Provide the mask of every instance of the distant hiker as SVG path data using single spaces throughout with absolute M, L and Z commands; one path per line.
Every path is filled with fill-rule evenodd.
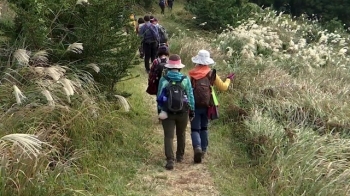
M 158 23 L 158 19 L 154 18 L 153 19 L 152 21 L 151 19 L 152 24 L 156 26 L 158 29 L 159 36 L 160 40 L 160 45 L 162 44 L 166 44 L 168 47 L 168 35 L 165 28 L 161 25 Z
M 161 14 L 163 14 L 164 16 L 165 12 L 164 14 L 165 8 L 167 5 L 167 0 L 159 0 L 159 5 L 161 9 Z
M 160 78 L 167 73 L 166 72 L 165 64 L 169 63 L 168 62 L 169 54 L 169 50 L 167 46 L 165 45 L 161 45 L 160 47 L 159 45 L 158 51 L 157 58 L 153 61 L 152 66 L 150 70 L 148 81 L 148 86 L 146 92 L 151 95 L 157 95 L 159 83 Z M 160 113 L 160 111 L 157 112 Z
M 145 55 L 144 61 L 146 72 L 149 73 L 150 69 L 150 60 L 153 62 L 156 58 L 159 41 L 159 36 L 157 27 L 150 23 L 150 18 L 147 14 L 144 18 L 145 24 L 141 27 L 139 31 L 139 35 L 144 39 L 142 39 L 144 55 Z
M 214 85 L 216 87 L 221 91 L 226 91 L 230 83 L 233 79 L 235 75 L 232 73 L 228 75 L 224 83 L 217 74 L 215 69 L 211 69 L 210 66 L 215 64 L 214 60 L 210 57 L 210 53 L 206 50 L 200 50 L 197 56 L 192 57 L 192 62 L 196 64 L 194 68 L 188 72 L 191 79 L 195 101 L 195 116 L 191 123 L 191 133 L 192 143 L 194 151 L 194 163 L 201 163 L 202 159 L 207 151 L 208 143 L 208 108 L 213 105 L 213 103 L 210 86 Z
M 174 0 L 167 0 L 168 8 L 172 11 L 173 4 Z
M 140 29 L 145 23 L 144 19 L 140 17 L 137 22 L 138 22 L 138 23 L 136 27 L 136 31 L 138 35 L 139 33 Z M 144 58 L 144 56 L 143 45 L 142 40 L 140 44 L 138 51 L 139 49 L 139 52 L 140 58 Z
M 185 150 L 185 133 L 189 117 L 192 121 L 194 117 L 194 98 L 191 83 L 189 77 L 184 75 L 179 71 L 186 66 L 182 63 L 179 55 L 174 54 L 169 57 L 169 62 L 164 66 L 168 69 L 167 74 L 160 79 L 157 96 L 157 106 L 159 110 L 159 118 L 162 119 L 162 123 L 164 131 L 164 144 L 165 154 L 167 162 L 165 166 L 166 169 L 171 170 L 174 168 L 174 158 L 173 145 L 174 133 L 176 129 L 177 142 L 176 162 L 182 162 Z
M 139 18 L 138 19 L 136 28 L 136 32 L 139 33 L 140 28 L 145 24 L 145 22 L 143 18 L 141 17 Z

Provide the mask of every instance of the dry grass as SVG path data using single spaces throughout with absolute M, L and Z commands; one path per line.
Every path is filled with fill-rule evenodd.
M 3 153 L 1 176 L 2 195 L 46 195 L 69 194 L 102 195 L 118 192 L 125 192 L 125 185 L 135 173 L 135 169 L 148 154 L 145 149 L 134 153 L 134 148 L 143 148 L 143 141 L 146 135 L 139 132 L 139 123 L 148 124 L 142 119 L 149 119 L 142 108 L 143 116 L 137 123 L 133 122 L 135 110 L 129 106 L 133 104 L 136 108 L 141 108 L 139 104 L 140 100 L 129 103 L 123 96 L 116 95 L 120 103 L 108 102 L 100 93 L 91 75 L 70 65 L 65 66 L 48 62 L 49 57 L 46 51 L 31 52 L 24 49 L 14 51 L 11 63 L 1 76 L 0 105 L 2 111 L 0 115 L 0 129 L 3 134 L 13 134 L 4 137 L 0 145 L 0 149 Z M 83 47 L 79 44 L 66 51 L 69 52 L 81 52 Z M 35 135 L 41 140 L 26 136 L 23 132 Z M 98 66 L 90 64 L 86 66 L 98 71 Z M 14 146 L 6 145 L 13 140 Z M 27 156 L 26 151 L 31 152 L 31 156 Z M 119 185 L 115 186 L 116 179 L 118 179 Z M 122 107 L 126 112 L 118 111 Z M 133 159 L 132 164 L 125 164 Z M 115 155 L 111 161 L 111 154 Z M 38 144 L 51 144 L 42 146 Z M 110 149 L 116 149 L 113 153 Z M 85 186 L 91 187 L 86 190 Z
M 349 179 L 346 161 L 349 157 L 347 152 L 349 127 L 349 108 L 347 104 L 349 83 L 348 68 L 349 57 L 345 49 L 349 42 L 349 35 L 337 35 L 323 30 L 315 23 L 299 21 L 292 21 L 289 17 L 281 15 L 277 16 L 266 10 L 254 18 L 242 21 L 242 25 L 234 29 L 229 27 L 227 31 L 218 36 L 217 43 L 222 51 L 227 53 L 227 70 L 233 70 L 237 72 L 236 87 L 230 91 L 235 94 L 235 101 L 227 104 L 229 108 L 237 105 L 249 115 L 243 118 L 245 132 L 237 132 L 244 135 L 236 135 L 243 144 L 252 158 L 257 161 L 260 170 L 257 174 L 257 178 L 269 191 L 270 195 L 348 195 L 348 188 L 344 181 Z M 232 122 L 240 124 L 242 119 Z

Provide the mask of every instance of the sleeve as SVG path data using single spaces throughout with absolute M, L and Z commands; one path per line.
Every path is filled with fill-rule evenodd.
M 190 110 L 194 111 L 195 109 L 195 102 L 193 92 L 193 90 L 190 78 L 187 76 L 186 84 L 185 88 L 189 102 Z
M 227 90 L 229 85 L 230 85 L 231 80 L 230 79 L 226 79 L 224 83 L 216 73 L 216 78 L 214 82 L 214 86 L 215 86 L 221 91 L 225 91 Z
M 139 29 L 139 36 L 142 37 L 143 37 L 144 31 L 144 29 L 145 25 L 142 25 Z

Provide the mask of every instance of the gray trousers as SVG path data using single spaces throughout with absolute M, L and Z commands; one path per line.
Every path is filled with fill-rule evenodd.
M 168 114 L 168 118 L 164 120 L 162 120 L 162 123 L 164 131 L 164 145 L 165 155 L 167 160 L 174 160 L 173 144 L 173 140 L 176 132 L 177 141 L 177 145 L 176 158 L 182 158 L 184 154 L 185 150 L 186 134 L 186 130 L 188 121 L 189 119 L 187 111 L 186 113 L 178 114 Z

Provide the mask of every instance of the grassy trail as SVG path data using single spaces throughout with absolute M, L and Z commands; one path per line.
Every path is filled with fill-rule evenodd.
M 163 130 L 156 115 L 156 104 L 154 96 L 150 96 L 145 93 L 147 77 L 144 71 L 143 63 L 133 70 L 141 75 L 136 81 L 131 82 L 139 84 L 132 87 L 128 81 L 121 85 L 129 86 L 129 89 L 134 89 L 143 98 L 139 100 L 149 106 L 149 111 L 152 117 L 150 120 L 154 126 L 150 129 L 144 129 L 153 135 L 153 140 L 147 147 L 150 153 L 149 160 L 140 167 L 135 179 L 128 184 L 128 195 L 157 195 L 161 196 L 174 195 L 183 195 L 187 196 L 196 195 L 206 196 L 225 195 L 243 196 L 250 195 L 261 195 L 252 187 L 247 187 L 247 180 L 250 172 L 248 166 L 240 166 L 244 159 L 240 154 L 241 153 L 238 147 L 234 145 L 229 133 L 229 129 L 222 125 L 211 125 L 210 129 L 214 130 L 210 136 L 210 149 L 202 164 L 193 164 L 193 152 L 189 125 L 186 133 L 186 148 L 184 162 L 176 164 L 174 171 L 166 171 L 164 167 L 165 161 L 163 142 Z M 160 24 L 164 26 L 167 30 L 174 32 L 179 29 L 186 31 L 187 27 L 176 22 L 174 19 L 180 11 L 183 13 L 183 4 L 179 3 L 175 3 L 172 13 L 166 10 L 165 17 L 159 14 L 160 10 L 156 9 L 157 13 L 150 13 L 160 20 Z M 149 13 L 141 13 L 136 16 L 139 17 Z M 173 143 L 176 150 L 176 136 Z M 180 52 L 171 49 L 171 53 L 175 53 Z M 180 40 L 170 40 L 170 44 L 173 42 Z M 240 162 L 238 165 L 236 161 Z
M 165 157 L 163 147 L 163 130 L 161 125 L 158 120 L 156 113 L 156 103 L 154 97 L 145 93 L 147 77 L 143 69 L 143 65 L 140 65 L 134 69 L 134 73 L 141 74 L 139 78 L 121 83 L 118 85 L 121 86 L 128 87 L 128 89 L 133 89 L 133 93 L 139 93 L 133 97 L 138 97 L 137 103 L 138 102 L 149 106 L 149 112 L 155 115 L 149 120 L 153 122 L 153 126 L 149 128 L 143 127 L 144 131 L 148 131 L 152 135 L 153 141 L 148 143 L 147 147 L 150 154 L 150 159 L 148 160 L 140 167 L 135 179 L 128 184 L 128 191 L 127 195 L 160 195 L 164 196 L 171 195 L 196 195 L 211 196 L 220 195 L 214 186 L 214 182 L 210 175 L 208 167 L 205 159 L 203 164 L 193 164 L 193 152 L 191 142 L 189 127 L 187 131 L 186 148 L 184 162 L 175 165 L 175 169 L 172 171 L 168 171 L 164 169 Z M 174 141 L 174 146 L 176 149 L 176 138 Z M 131 103 L 137 100 L 130 100 Z

